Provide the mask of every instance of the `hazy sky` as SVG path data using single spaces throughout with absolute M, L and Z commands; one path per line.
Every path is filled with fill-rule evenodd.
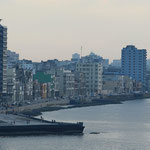
M 80 47 L 83 46 L 83 55 L 88 55 L 91 51 L 106 58 L 113 59 L 118 59 L 121 55 L 121 49 L 128 44 L 134 44 L 138 48 L 145 48 L 148 52 L 148 58 L 150 58 L 150 0 L 0 0 L 0 16 L 3 20 L 2 24 L 8 26 L 8 48 L 19 53 L 21 58 L 31 59 L 37 61 L 57 58 L 61 60 L 71 58 L 72 53 L 80 53 Z

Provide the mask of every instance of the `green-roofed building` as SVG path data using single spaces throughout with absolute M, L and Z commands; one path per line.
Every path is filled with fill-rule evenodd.
M 55 85 L 54 80 L 55 82 L 55 77 L 53 75 L 45 73 L 46 72 L 37 72 L 34 76 L 33 74 L 34 85 L 33 90 L 34 88 L 34 98 L 41 96 L 43 98 L 55 97 L 54 96 L 54 89 Z
M 47 74 L 43 72 L 38 72 L 33 76 L 33 80 L 38 80 L 39 83 L 44 83 L 53 82 L 54 81 L 54 77 L 50 74 Z

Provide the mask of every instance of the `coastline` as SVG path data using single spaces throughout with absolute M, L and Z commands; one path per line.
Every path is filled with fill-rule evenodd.
M 141 95 L 137 94 L 139 95 L 120 95 L 105 97 L 103 99 L 99 99 L 95 98 L 93 99 L 89 102 L 76 103 L 71 105 L 70 103 L 67 103 L 55 105 L 46 105 L 42 107 L 30 109 L 26 109 L 26 110 L 19 111 L 19 113 L 29 116 L 37 116 L 42 114 L 42 112 L 53 111 L 55 111 L 63 109 L 68 109 L 84 107 L 96 106 L 100 105 L 117 104 L 121 104 L 125 101 L 137 100 L 142 99 L 146 99 L 150 98 L 150 94 Z M 10 113 L 14 113 L 11 111 L 7 112 Z M 17 111 L 16 113 L 18 113 Z
M 42 112 L 55 111 L 57 111 L 63 109 L 67 109 L 78 108 L 85 107 L 96 106 L 101 105 L 116 104 L 122 104 L 122 102 L 118 101 L 119 102 L 115 101 L 107 101 L 106 103 L 96 102 L 91 102 L 79 104 L 75 104 L 70 106 L 70 105 L 66 107 L 58 106 L 49 106 L 36 109 L 34 109 L 30 111 L 22 111 L 21 113 L 25 115 L 32 116 L 38 116 L 42 114 Z
M 23 106 L 11 108 L 4 111 L 1 111 L 1 113 L 16 114 L 22 114 L 28 116 L 38 116 L 42 114 L 42 112 L 53 111 L 55 111 L 63 109 L 68 109 L 84 107 L 96 106 L 100 105 L 117 104 L 121 104 L 125 101 L 129 101 L 133 100 L 144 99 L 150 98 L 150 94 L 137 94 L 133 95 L 118 95 L 108 96 L 101 98 L 93 98 L 89 101 L 83 101 L 79 103 L 79 102 L 75 100 L 71 102 L 71 101 L 66 100 L 52 101 L 40 103 L 32 105 Z

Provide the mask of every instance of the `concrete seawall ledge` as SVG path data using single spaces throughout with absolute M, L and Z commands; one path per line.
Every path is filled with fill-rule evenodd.
M 34 116 L 41 115 L 42 112 L 49 111 L 54 111 L 62 109 L 69 109 L 79 107 L 85 107 L 101 105 L 114 104 L 120 104 L 124 101 L 134 100 L 141 99 L 150 98 L 150 94 L 147 94 L 143 95 L 121 95 L 109 96 L 102 98 L 95 98 L 91 99 L 91 101 L 79 103 L 71 104 L 70 106 L 70 101 L 66 100 L 56 101 L 42 103 L 30 105 L 18 107 L 14 107 L 13 109 L 7 109 L 7 111 L 1 111 L 1 113 L 17 114 L 20 113 L 30 116 Z

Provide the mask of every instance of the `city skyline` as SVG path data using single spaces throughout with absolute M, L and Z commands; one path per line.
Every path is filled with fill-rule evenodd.
M 108 150 L 149 150 L 150 146 L 150 42 L 150 36 L 149 32 L 150 20 L 150 0 L 0 0 L 0 140 L 0 150 L 41 150 L 45 149 L 58 150 Z
M 112 60 L 113 59 L 121 59 L 121 49 L 127 45 L 136 45 L 139 49 L 144 48 L 148 50 L 150 49 L 149 38 L 150 38 L 148 32 L 150 23 L 148 19 L 150 13 L 149 12 L 148 6 L 150 2 L 146 0 L 123 1 L 119 2 L 118 0 L 108 1 L 110 0 L 95 0 L 91 2 L 89 1 L 69 0 L 71 1 L 65 0 L 60 1 L 58 0 L 47 0 L 43 1 L 39 0 L 38 1 L 32 0 L 21 0 L 23 1 L 15 0 L 2 0 L 0 7 L 1 13 L 1 17 L 3 20 L 2 25 L 6 25 L 8 28 L 8 49 L 15 51 L 20 54 L 21 59 L 31 59 L 34 61 L 38 61 L 56 58 L 60 60 L 65 60 L 71 58 L 72 53 L 80 53 L 80 49 L 81 45 L 83 48 L 82 52 L 83 56 L 88 55 L 91 51 L 105 58 Z M 150 54 L 148 52 L 148 58 L 150 58 Z

